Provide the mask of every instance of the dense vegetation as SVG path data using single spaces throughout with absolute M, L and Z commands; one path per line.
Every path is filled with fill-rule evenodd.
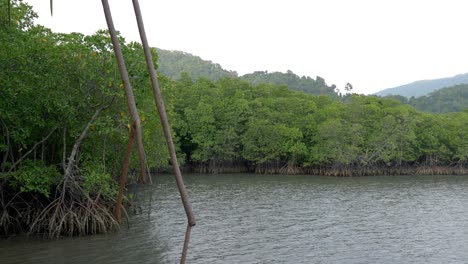
M 452 77 L 444 78 L 429 80 L 423 80 L 400 86 L 392 88 L 385 89 L 374 94 L 380 96 L 394 95 L 398 95 L 403 96 L 408 98 L 413 97 L 418 97 L 427 95 L 439 89 L 456 85 L 463 84 L 468 84 L 468 73 L 464 74 L 460 74 Z
M 52 235 L 104 232 L 117 227 L 111 212 L 116 193 L 116 180 L 120 173 L 128 134 L 129 118 L 122 88 L 108 34 L 102 30 L 91 36 L 79 34 L 58 34 L 32 23 L 34 15 L 31 8 L 19 1 L 13 1 L 13 23 L 0 22 L 0 131 L 0 234 L 19 232 L 48 233 Z M 261 173 L 302 173 L 336 175 L 406 174 L 413 173 L 467 173 L 468 147 L 468 112 L 441 114 L 422 113 L 396 100 L 356 95 L 342 97 L 323 95 L 319 96 L 291 90 L 285 85 L 253 83 L 234 77 L 228 77 L 213 81 L 206 78 L 194 79 L 183 73 L 178 81 L 161 77 L 160 82 L 180 156 L 187 170 L 210 172 L 243 171 L 255 171 Z M 130 75 L 143 125 L 145 146 L 148 168 L 161 170 L 167 168 L 169 158 L 153 103 L 148 76 L 141 46 L 136 43 L 127 43 L 121 38 L 123 51 L 130 70 Z M 303 82 L 320 83 L 317 87 L 330 91 L 323 79 L 309 80 Z M 287 74 L 294 79 L 290 83 L 302 83 L 291 73 Z M 5 3 L 0 2 L 0 10 L 4 10 Z M 133 159 L 133 172 L 138 167 Z
M 194 81 L 202 77 L 214 81 L 227 77 L 237 77 L 237 73 L 223 69 L 220 65 L 212 62 L 203 60 L 199 57 L 180 51 L 170 51 L 161 49 L 157 49 L 159 60 L 159 72 L 163 75 L 175 80 L 183 79 L 183 75 L 189 75 Z M 286 73 L 276 72 L 257 71 L 239 77 L 255 85 L 266 83 L 281 85 L 286 85 L 289 89 L 317 95 L 328 95 L 336 98 L 338 96 L 335 85 L 328 86 L 323 78 L 318 76 L 314 79 L 308 76 L 299 76 L 288 70 Z
M 57 34 L 42 26 L 34 26 L 32 20 L 35 16 L 30 7 L 19 1 L 13 1 L 12 23 L 2 23 L 0 33 L 0 132 L 0 233 L 27 231 L 54 235 L 102 232 L 117 227 L 112 215 L 113 201 L 116 195 L 116 177 L 120 172 L 127 139 L 129 120 L 122 86 L 107 32 L 102 31 L 90 36 L 79 34 Z M 121 38 L 123 50 L 128 64 L 132 65 L 130 73 L 145 133 L 144 138 L 149 166 L 161 168 L 167 166 L 167 149 L 162 139 L 162 132 L 152 99 L 148 76 L 141 46 L 136 43 L 127 43 Z M 0 5 L 0 10 L 6 10 L 3 0 Z M 166 86 L 163 78 L 160 83 Z
M 187 73 L 195 80 L 201 77 L 207 78 L 211 80 L 217 80 L 224 77 L 237 77 L 237 73 L 232 71 L 225 70 L 221 66 L 210 61 L 206 61 L 197 56 L 192 55 L 188 53 L 180 51 L 172 51 L 161 49 L 157 49 L 159 57 L 158 63 L 160 64 L 159 71 L 163 75 L 173 79 L 179 79 L 182 72 L 183 73 Z
M 301 91 L 306 93 L 318 95 L 328 95 L 336 98 L 338 96 L 335 90 L 336 86 L 334 85 L 328 86 L 323 78 L 318 76 L 314 79 L 308 76 L 304 76 L 300 77 L 291 71 L 287 71 L 286 73 L 276 72 L 271 73 L 260 71 L 259 71 L 241 76 L 241 79 L 245 80 L 249 82 L 254 85 L 258 85 L 263 83 L 267 83 L 281 85 L 286 85 L 289 89 L 297 91 Z
M 263 84 L 255 86 L 241 80 L 227 78 L 214 82 L 204 79 L 192 83 L 189 79 L 177 83 L 176 89 L 168 91 L 173 94 L 176 117 L 175 129 L 179 139 L 181 149 L 185 154 L 189 163 L 201 166 L 202 170 L 216 172 L 242 164 L 259 172 L 283 173 L 358 174 L 404 173 L 406 168 L 442 166 L 466 166 L 468 155 L 468 113 L 464 112 L 441 115 L 422 113 L 396 100 L 369 96 L 353 95 L 345 97 L 341 100 L 334 100 L 328 96 L 317 96 L 289 90 L 286 86 Z
M 444 88 L 433 92 L 426 96 L 408 98 L 401 96 L 387 96 L 387 98 L 393 98 L 405 104 L 409 104 L 418 110 L 426 112 L 439 113 L 461 112 L 468 109 L 468 85 L 464 84 L 465 85 L 458 85 L 451 87 Z
M 410 98 L 409 104 L 413 106 L 417 109 L 421 111 L 431 112 L 436 113 L 440 113 L 459 112 L 468 109 L 468 84 L 464 84 L 438 90 L 433 92 L 427 96 L 417 97 L 419 98 Z

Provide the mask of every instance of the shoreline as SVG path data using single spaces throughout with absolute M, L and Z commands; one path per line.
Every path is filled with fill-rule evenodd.
M 332 167 L 311 167 L 289 166 L 254 166 L 250 165 L 240 166 L 238 164 L 235 166 L 215 166 L 215 167 L 199 165 L 195 165 L 183 167 L 183 172 L 188 173 L 215 174 L 240 173 L 271 174 L 298 175 L 314 175 L 321 176 L 344 177 L 377 176 L 390 175 L 388 176 L 397 175 L 464 175 L 468 176 L 468 167 L 459 165 L 455 166 L 443 166 L 437 165 L 431 166 L 427 165 L 399 166 L 386 167 L 382 166 L 364 167 L 340 167 L 336 168 Z

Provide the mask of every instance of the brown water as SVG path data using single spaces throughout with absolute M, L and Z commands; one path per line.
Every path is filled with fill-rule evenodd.
M 185 175 L 186 183 L 198 222 L 197 226 L 193 228 L 187 263 L 468 263 L 468 176 L 402 176 L 346 178 L 307 176 L 296 176 L 239 174 L 235 175 Z M 118 233 L 114 234 L 55 240 L 45 240 L 26 238 L 14 238 L 0 241 L 0 263 L 179 263 L 186 222 L 184 212 L 172 176 L 156 176 L 153 185 L 140 190 L 137 197 L 141 203 L 141 211 L 131 217 L 129 230 L 125 227 Z

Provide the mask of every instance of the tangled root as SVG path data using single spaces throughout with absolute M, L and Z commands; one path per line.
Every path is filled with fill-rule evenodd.
M 85 192 L 81 188 L 76 182 L 71 182 L 68 187 L 61 188 L 66 191 L 64 191 L 44 209 L 32 223 L 29 233 L 43 233 L 50 237 L 69 236 L 75 236 L 102 233 L 106 233 L 117 230 L 119 226 L 115 220 L 111 210 L 109 209 L 111 206 L 101 199 L 99 194 L 93 199 Z
M 8 235 L 12 234 L 25 233 L 29 235 L 43 235 L 47 237 L 77 236 L 111 232 L 119 229 L 119 225 L 114 218 L 112 211 L 114 204 L 110 201 L 106 201 L 98 194 L 91 198 L 76 182 L 68 182 L 68 184 L 63 183 L 56 188 L 63 190 L 55 198 L 49 199 L 45 202 L 37 199 L 27 200 L 24 194 L 18 193 L 11 198 L 9 203 L 3 203 L 0 207 L 0 235 Z

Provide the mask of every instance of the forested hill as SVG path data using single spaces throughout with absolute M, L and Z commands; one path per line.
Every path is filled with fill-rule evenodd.
M 468 84 L 468 73 L 464 74 L 457 75 L 453 77 L 444 78 L 429 80 L 423 80 L 400 86 L 383 90 L 374 94 L 379 96 L 396 95 L 400 95 L 409 98 L 413 96 L 416 97 L 427 95 L 432 92 L 439 89 L 456 85 L 461 84 Z
M 320 95 L 329 95 L 333 97 L 337 96 L 337 93 L 335 91 L 336 86 L 334 85 L 328 86 L 323 78 L 318 76 L 314 79 L 308 76 L 304 76 L 300 77 L 291 71 L 287 71 L 286 73 L 276 72 L 270 73 L 261 71 L 257 71 L 250 74 L 243 75 L 240 78 L 249 82 L 254 85 L 257 85 L 263 83 L 267 83 L 279 85 L 287 85 L 289 89 L 298 91 L 302 91 L 306 93 Z
M 411 105 L 420 111 L 436 113 L 444 113 L 457 112 L 464 111 L 468 109 L 468 84 L 461 84 L 463 85 L 458 85 L 441 89 L 433 92 L 426 96 L 422 96 L 417 98 L 413 97 L 409 99 L 405 97 L 401 96 L 387 96 L 398 100 L 403 103 Z
M 220 65 L 185 52 L 179 51 L 170 51 L 161 49 L 157 49 L 159 58 L 158 61 L 159 65 L 158 69 L 160 73 L 174 80 L 178 80 L 183 72 L 187 73 L 194 80 L 203 77 L 213 81 L 219 80 L 224 77 L 238 77 L 237 72 L 225 70 Z M 335 92 L 335 85 L 328 86 L 323 78 L 317 76 L 316 79 L 306 76 L 301 77 L 295 74 L 291 70 L 285 73 L 277 72 L 269 73 L 266 71 L 258 71 L 241 76 L 240 78 L 249 82 L 254 85 L 265 83 L 281 85 L 286 85 L 290 90 L 302 91 L 309 94 L 337 96 Z
M 217 80 L 224 77 L 237 77 L 237 72 L 233 71 L 229 71 L 222 68 L 221 65 L 208 61 L 204 60 L 197 56 L 181 51 L 170 51 L 156 48 L 159 57 L 158 62 L 159 65 L 158 70 L 162 74 L 173 79 L 179 79 L 181 72 L 186 72 L 195 80 L 201 77 L 207 78 L 211 80 Z

